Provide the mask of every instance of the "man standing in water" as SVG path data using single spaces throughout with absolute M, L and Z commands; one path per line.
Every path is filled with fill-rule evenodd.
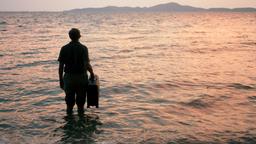
M 81 36 L 80 31 L 74 28 L 69 31 L 69 36 L 71 40 L 71 42 L 61 48 L 61 49 L 58 60 L 59 62 L 59 77 L 60 87 L 65 91 L 66 97 L 65 95 L 65 99 L 67 106 L 67 113 L 72 113 L 75 102 L 77 105 L 78 111 L 79 113 L 84 111 L 84 106 L 86 99 L 86 91 L 88 83 L 88 78 L 87 71 L 91 72 L 90 73 L 91 78 L 94 79 L 94 75 L 92 67 L 91 68 L 87 47 L 80 43 L 79 40 Z M 64 77 L 63 76 L 63 71 L 65 72 Z

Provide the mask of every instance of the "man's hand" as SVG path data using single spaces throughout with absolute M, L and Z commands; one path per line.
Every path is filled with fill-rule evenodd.
M 95 77 L 94 73 L 91 73 L 90 76 L 90 80 L 93 81 L 94 81 Z
M 89 64 L 88 62 L 87 69 L 90 73 L 90 79 L 92 82 L 95 78 L 93 70 L 91 64 L 90 66 L 90 62 Z
M 60 87 L 63 91 L 64 89 L 64 82 L 61 78 L 60 83 Z

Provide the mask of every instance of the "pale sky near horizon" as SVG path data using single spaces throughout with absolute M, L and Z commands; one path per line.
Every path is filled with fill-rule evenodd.
M 205 8 L 224 7 L 228 8 L 241 7 L 252 7 L 256 8 L 256 0 L 135 0 L 100 0 L 0 0 L 0 11 L 59 11 L 72 9 L 77 8 L 99 7 L 112 6 L 123 6 L 138 7 L 136 6 L 142 7 L 146 7 L 153 6 L 159 4 L 171 2 L 176 2 L 183 5 L 188 5 L 192 6 Z

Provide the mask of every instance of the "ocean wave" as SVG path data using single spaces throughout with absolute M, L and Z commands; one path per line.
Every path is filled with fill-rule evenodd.
M 44 65 L 48 64 L 53 65 L 57 65 L 57 61 L 55 60 L 46 60 L 44 61 L 36 61 L 31 63 L 19 64 L 16 65 L 16 68 L 33 67 L 33 66 Z
M 249 90 L 256 89 L 252 86 L 251 86 L 239 83 L 235 83 L 231 84 L 228 86 L 236 89 L 247 90 Z
M 21 55 L 30 55 L 39 54 L 39 52 L 34 52 L 36 51 L 32 52 L 22 52 Z
M 63 102 L 63 97 L 51 97 L 53 96 L 49 97 L 45 97 L 43 96 L 42 98 L 38 98 L 38 97 L 36 98 L 40 100 L 33 103 L 34 106 L 41 106 L 39 107 L 45 106 L 49 106 L 55 104 L 59 104 Z
M 233 144 L 237 144 L 241 143 L 246 144 L 255 144 L 256 142 L 256 138 L 255 134 L 244 133 L 246 134 L 243 133 L 245 132 L 240 132 L 241 134 L 245 134 L 243 135 L 245 136 L 241 136 L 241 137 L 229 140 L 229 142 L 227 143 Z
M 255 104 L 256 104 L 256 96 L 249 96 L 248 99 L 249 101 Z
M 210 106 L 209 103 L 204 101 L 205 100 L 200 99 L 196 99 L 194 100 L 193 100 L 187 103 L 185 103 L 185 105 L 190 106 L 195 108 L 199 108 L 200 109 L 205 108 Z
M 0 70 L 11 70 L 19 68 L 33 67 L 37 66 L 46 65 L 56 65 L 58 64 L 57 60 L 47 60 L 45 61 L 38 61 L 32 62 L 30 63 L 18 64 L 15 66 L 7 67 L 9 66 L 5 67 L 1 67 Z
M 0 25 L 6 25 L 8 23 L 4 21 L 0 21 Z
M 240 44 L 251 46 L 256 46 L 256 42 L 244 42 Z
M 11 101 L 11 100 L 4 98 L 0 98 L 0 103 L 6 103 Z
M 170 83 L 153 83 L 149 84 L 125 84 L 116 86 L 106 87 L 101 89 L 101 90 L 105 95 L 120 94 L 138 94 L 149 95 L 151 93 L 157 93 L 162 90 L 166 90 L 167 91 L 172 89 L 179 88 L 179 85 L 177 85 Z

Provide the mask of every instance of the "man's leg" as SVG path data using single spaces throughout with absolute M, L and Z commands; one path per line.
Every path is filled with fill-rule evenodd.
M 71 90 L 65 90 L 66 95 L 65 99 L 67 107 L 67 113 L 72 113 L 74 105 L 75 105 L 75 91 Z
M 67 107 L 67 112 L 68 114 L 72 113 L 74 105 L 75 105 L 75 90 L 74 88 L 75 86 L 73 82 L 73 75 L 67 74 L 65 74 L 64 77 L 64 88 L 66 96 L 65 99 Z
M 76 99 L 76 103 L 78 108 L 78 112 L 83 112 L 84 111 L 84 107 L 86 99 L 86 87 L 81 87 L 83 86 L 79 87 L 78 87 L 76 92 L 77 96 Z

